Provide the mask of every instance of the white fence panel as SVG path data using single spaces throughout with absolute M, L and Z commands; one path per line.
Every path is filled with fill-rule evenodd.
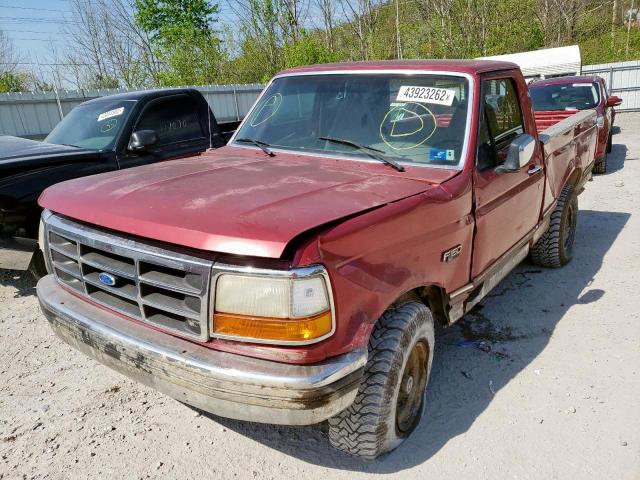
M 592 74 L 597 75 L 605 79 L 611 93 L 623 98 L 623 104 L 615 109 L 619 111 L 640 111 L 640 60 L 637 61 L 632 61 L 582 66 L 582 74 Z
M 31 138 L 42 138 L 48 134 L 60 120 L 66 114 L 79 104 L 90 99 L 130 91 L 125 89 L 111 89 L 109 90 L 77 91 L 39 92 L 0 94 L 0 135 L 10 135 Z M 249 109 L 261 91 L 264 86 L 257 84 L 247 84 L 243 85 L 207 86 L 190 87 L 197 89 L 204 95 L 218 120 L 222 122 L 242 119 Z

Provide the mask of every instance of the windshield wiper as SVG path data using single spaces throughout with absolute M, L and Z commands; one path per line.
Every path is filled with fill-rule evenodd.
M 239 138 L 234 140 L 237 142 L 244 143 L 250 143 L 258 147 L 267 155 L 271 157 L 275 156 L 274 152 L 270 150 L 270 146 L 268 143 L 258 140 L 250 138 Z
M 371 157 L 381 161 L 386 164 L 390 165 L 398 171 L 404 172 L 405 168 L 394 160 L 385 155 L 384 151 L 373 147 L 359 144 L 350 140 L 328 137 L 319 137 L 319 140 L 322 140 L 338 144 L 346 145 L 366 152 Z

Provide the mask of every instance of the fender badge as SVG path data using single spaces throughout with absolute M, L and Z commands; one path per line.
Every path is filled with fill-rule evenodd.
M 456 259 L 460 254 L 462 250 L 462 244 L 461 246 L 460 244 L 455 246 L 450 249 L 443 252 L 442 254 L 441 261 L 445 263 L 448 263 Z

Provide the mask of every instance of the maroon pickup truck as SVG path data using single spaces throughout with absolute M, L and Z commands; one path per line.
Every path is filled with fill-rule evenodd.
M 612 146 L 612 133 L 615 116 L 615 107 L 622 103 L 622 99 L 614 95 L 609 95 L 604 79 L 598 76 L 570 76 L 541 80 L 528 84 L 536 121 L 539 130 L 545 129 L 581 110 L 595 110 L 597 115 L 598 137 L 593 172 L 599 174 L 606 173 L 607 165 L 607 154 L 611 152 Z
M 50 272 L 37 285 L 40 304 L 55 333 L 75 348 L 120 372 L 197 408 L 235 419 L 278 424 L 305 425 L 328 420 L 330 443 L 354 455 L 373 457 L 397 447 L 420 422 L 434 349 L 434 323 L 449 325 L 462 317 L 525 257 L 540 265 L 558 268 L 572 259 L 580 194 L 592 171 L 597 132 L 595 112 L 581 112 L 538 134 L 526 84 L 517 65 L 502 62 L 445 60 L 339 64 L 297 68 L 279 73 L 269 84 L 227 147 L 195 157 L 69 181 L 47 189 L 40 198 L 43 212 L 41 233 Z

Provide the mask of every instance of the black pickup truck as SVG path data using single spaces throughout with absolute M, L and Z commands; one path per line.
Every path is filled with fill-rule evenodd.
M 172 159 L 196 155 L 208 149 L 223 146 L 240 122 L 218 123 L 201 93 L 194 89 L 164 89 L 149 91 L 131 92 L 98 98 L 82 103 L 71 111 L 42 142 L 7 136 L 0 136 L 0 269 L 31 270 L 37 277 L 45 273 L 41 252 L 37 247 L 38 228 L 41 209 L 36 203 L 40 193 L 49 186 L 65 180 Z

